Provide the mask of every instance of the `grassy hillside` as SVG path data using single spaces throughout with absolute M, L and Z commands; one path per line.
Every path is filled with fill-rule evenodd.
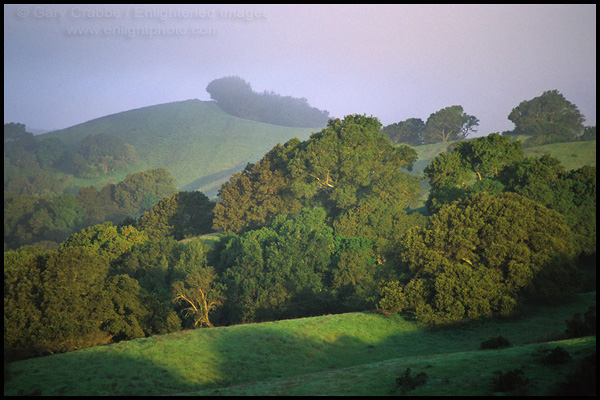
M 310 133 L 319 129 L 282 127 L 236 118 L 222 111 L 215 103 L 196 100 L 189 100 L 141 108 L 107 116 L 68 128 L 38 136 L 38 140 L 53 137 L 60 138 L 73 152 L 86 135 L 109 134 L 117 135 L 135 148 L 142 162 L 130 171 L 123 171 L 110 177 L 117 181 L 122 180 L 126 174 L 150 168 L 166 167 L 177 180 L 177 187 L 184 190 L 200 190 L 213 197 L 221 184 L 227 180 L 232 173 L 242 170 L 248 162 L 256 162 L 277 143 L 284 143 L 295 136 L 303 140 L 308 138 Z M 100 180 L 88 180 L 78 179 L 76 185 L 100 184 Z
M 285 143 L 294 136 L 305 141 L 312 132 L 320 130 L 313 128 L 294 128 L 271 125 L 233 117 L 220 109 L 215 103 L 196 100 L 188 100 L 141 108 L 110 115 L 68 128 L 37 136 L 38 140 L 53 137 L 61 138 L 69 150 L 75 151 L 81 140 L 88 135 L 107 134 L 117 135 L 135 148 L 141 159 L 140 163 L 130 170 L 95 179 L 75 179 L 74 185 L 102 185 L 123 180 L 127 174 L 151 168 L 167 167 L 177 181 L 176 186 L 182 190 L 201 190 L 210 197 L 215 197 L 219 188 L 234 173 L 242 170 L 248 162 L 256 162 L 277 143 Z M 526 149 L 526 156 L 540 156 L 547 153 L 556 157 L 570 170 L 586 164 L 595 165 L 595 141 L 553 144 Z M 438 143 L 415 147 L 420 157 L 413 167 L 413 173 L 420 174 L 434 157 L 445 151 L 450 143 Z
M 540 157 L 545 154 L 549 154 L 561 161 L 561 162 L 567 170 L 576 169 L 584 165 L 596 165 L 596 140 L 587 142 L 577 142 L 557 143 L 523 149 L 525 157 Z M 449 142 L 445 143 L 437 143 L 415 147 L 418 153 L 419 158 L 413 167 L 413 173 L 418 174 L 422 173 L 432 159 L 441 153 L 446 151 L 448 147 L 455 142 Z M 528 137 L 522 137 L 523 140 Z
M 552 387 L 574 368 L 577 361 L 595 349 L 595 336 L 556 343 L 542 343 L 564 333 L 566 319 L 596 303 L 596 292 L 581 294 L 575 302 L 558 307 L 539 307 L 525 317 L 510 321 L 482 321 L 460 327 L 428 330 L 406 316 L 397 315 L 387 318 L 378 314 L 363 312 L 291 320 L 186 331 L 12 363 L 9 368 L 3 394 L 83 395 L 216 394 L 293 395 L 326 394 L 395 394 L 395 379 L 409 367 L 416 373 L 423 371 L 429 375 L 429 382 L 410 394 L 445 394 L 482 395 L 491 394 L 491 382 L 495 371 L 522 368 L 532 381 L 533 394 L 548 394 Z M 540 364 L 532 354 L 542 347 L 553 348 L 559 345 L 563 347 L 574 357 L 566 366 L 550 367 Z M 502 350 L 478 350 L 482 341 L 499 335 L 506 338 L 515 346 Z

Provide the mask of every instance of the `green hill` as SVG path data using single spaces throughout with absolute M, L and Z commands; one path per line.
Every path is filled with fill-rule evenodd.
M 252 324 L 184 331 L 11 363 L 5 373 L 4 395 L 128 395 L 185 394 L 320 395 L 374 395 L 397 394 L 395 380 L 408 368 L 429 374 L 428 383 L 408 394 L 451 395 L 488 395 L 492 393 L 492 382 L 495 372 L 521 368 L 530 380 L 530 394 L 546 395 L 575 368 L 577 361 L 596 350 L 595 336 L 557 342 L 566 329 L 565 320 L 596 304 L 596 292 L 579 294 L 577 301 L 557 307 L 538 307 L 522 318 L 503 321 L 479 321 L 465 325 L 440 329 L 427 329 L 406 315 L 385 316 L 369 312 L 352 313 Z M 551 349 L 561 345 L 573 358 L 567 364 L 549 366 L 541 364 L 538 357 L 546 349 Z M 513 347 L 501 350 L 478 350 L 481 342 L 500 335 L 509 340 Z
M 295 136 L 304 141 L 319 128 L 296 128 L 272 125 L 238 118 L 224 112 L 213 102 L 194 99 L 151 106 L 110 115 L 67 128 L 36 136 L 36 141 L 54 137 L 61 139 L 69 151 L 74 152 L 82 140 L 88 135 L 109 134 L 116 135 L 135 148 L 141 160 L 135 167 L 96 179 L 75 179 L 74 186 L 97 185 L 123 180 L 127 174 L 152 168 L 167 167 L 177 182 L 177 187 L 182 190 L 199 190 L 211 197 L 215 197 L 219 188 L 234 173 L 242 170 L 248 162 L 256 162 L 277 143 L 284 143 Z M 574 169 L 586 164 L 595 165 L 595 141 L 586 142 L 559 143 L 524 149 L 527 156 L 550 154 L 558 158 L 567 169 Z M 451 142 L 417 146 L 419 157 L 413 168 L 413 173 L 420 175 L 432 159 L 447 149 Z
M 313 128 L 293 128 L 266 124 L 234 117 L 221 110 L 215 103 L 197 100 L 189 100 L 151 106 L 110 115 L 96 119 L 68 128 L 37 136 L 38 140 L 54 137 L 61 139 L 70 151 L 75 151 L 81 140 L 88 135 L 107 134 L 116 135 L 134 147 L 142 161 L 130 170 L 116 173 L 108 177 L 118 181 L 122 180 L 126 174 L 151 168 L 166 167 L 177 181 L 177 188 L 184 190 L 200 190 L 211 197 L 215 196 L 222 183 L 226 181 L 232 173 L 242 170 L 248 162 L 256 162 L 269 150 L 278 143 L 284 143 L 294 137 L 304 140 L 308 138 L 311 132 L 318 130 Z M 100 179 L 91 180 L 77 179 L 75 185 L 99 184 Z

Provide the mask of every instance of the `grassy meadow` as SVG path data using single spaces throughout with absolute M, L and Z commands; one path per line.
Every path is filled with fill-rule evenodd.
M 284 143 L 295 136 L 305 141 L 316 128 L 295 128 L 272 125 L 238 118 L 225 113 L 213 102 L 194 100 L 188 100 L 151 106 L 110 115 L 96 119 L 64 129 L 37 136 L 37 140 L 55 137 L 61 139 L 69 151 L 74 152 L 81 141 L 88 135 L 108 134 L 115 135 L 134 147 L 142 161 L 130 170 L 122 171 L 96 179 L 75 179 L 74 185 L 101 185 L 122 181 L 127 174 L 152 168 L 167 167 L 176 181 L 176 187 L 182 190 L 201 190 L 210 197 L 216 196 L 216 192 L 232 173 L 242 170 L 248 162 L 256 162 L 277 143 Z
M 11 363 L 5 373 L 4 395 L 151 395 L 178 394 L 201 395 L 399 395 L 395 380 L 409 367 L 414 373 L 425 372 L 430 376 L 428 382 L 409 393 L 416 395 L 491 395 L 494 372 L 522 368 L 531 382 L 528 387 L 532 394 L 546 395 L 574 369 L 577 361 L 595 350 L 595 336 L 549 343 L 545 342 L 559 339 L 565 328 L 565 320 L 577 312 L 585 312 L 589 306 L 596 304 L 596 292 L 580 294 L 576 301 L 557 307 L 537 307 L 522 317 L 503 321 L 494 320 L 473 322 L 465 325 L 446 328 L 427 329 L 406 315 L 385 316 L 369 312 L 351 313 L 289 320 L 185 331 Z M 540 363 L 535 355 L 542 348 L 555 348 L 558 344 L 571 354 L 572 360 L 566 365 L 549 367 Z M 508 339 L 514 346 L 501 350 L 478 350 L 482 341 L 500 335 Z

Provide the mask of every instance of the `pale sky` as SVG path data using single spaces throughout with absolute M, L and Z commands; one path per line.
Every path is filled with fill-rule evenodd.
M 578 107 L 586 119 L 585 125 L 596 124 L 596 5 L 154 5 L 4 5 L 4 121 L 25 123 L 29 129 L 61 129 L 113 113 L 158 104 L 191 99 L 210 100 L 206 87 L 211 80 L 235 74 L 249 82 L 255 91 L 272 90 L 280 94 L 307 98 L 311 106 L 328 110 L 333 118 L 355 113 L 377 116 L 384 125 L 415 117 L 424 119 L 441 108 L 458 104 L 481 121 L 476 136 L 514 128 L 507 116 L 521 101 L 535 98 L 547 90 L 557 90 Z

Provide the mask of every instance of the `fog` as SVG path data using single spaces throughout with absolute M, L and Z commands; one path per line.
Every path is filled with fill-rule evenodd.
M 283 95 L 307 98 L 312 106 L 328 110 L 333 118 L 355 113 L 377 116 L 385 125 L 414 117 L 425 120 L 433 112 L 456 103 L 481 120 L 477 136 L 514 128 L 507 116 L 518 103 L 540 95 L 546 90 L 557 89 L 581 110 L 588 126 L 596 124 L 596 5 L 165 5 L 4 5 L 4 121 L 21 123 L 32 129 L 61 129 L 109 114 L 161 103 L 191 99 L 210 100 L 205 86 L 214 79 L 236 74 L 252 84 L 254 91 L 272 90 Z

